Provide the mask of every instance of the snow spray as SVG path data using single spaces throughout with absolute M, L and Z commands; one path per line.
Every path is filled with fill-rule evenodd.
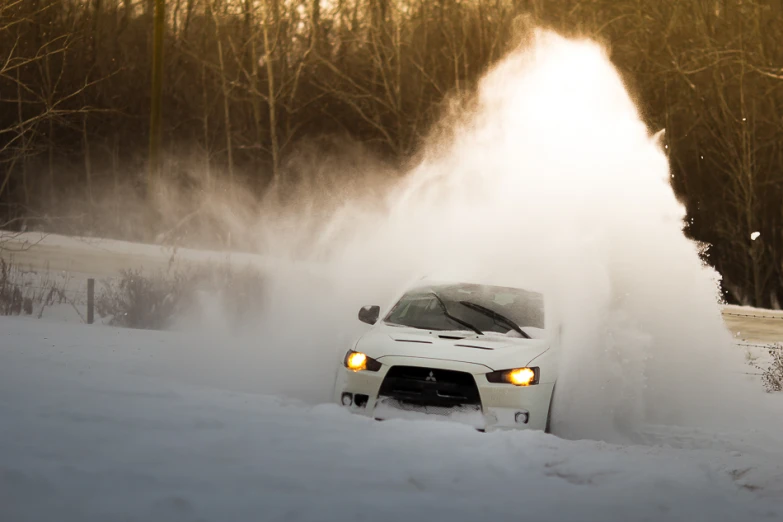
M 568 438 L 627 439 L 645 424 L 701 425 L 739 419 L 743 409 L 739 398 L 746 396 L 742 357 L 720 317 L 718 275 L 701 261 L 697 245 L 683 235 L 685 211 L 672 191 L 667 156 L 657 136 L 648 129 L 603 46 L 587 39 L 570 39 L 539 29 L 524 46 L 512 51 L 483 75 L 469 103 L 435 132 L 412 168 L 378 200 L 354 194 L 337 198 L 306 259 L 318 269 L 306 278 L 296 269 L 282 270 L 271 278 L 268 307 L 255 327 L 261 381 L 267 392 L 291 395 L 317 402 L 329 400 L 336 365 L 362 327 L 355 317 L 360 305 L 386 304 L 411 281 L 424 276 L 522 286 L 546 292 L 549 317 L 563 325 L 560 376 L 554 392 L 553 432 Z M 276 244 L 283 245 L 306 227 L 296 228 L 297 204 L 273 219 L 261 220 L 254 232 L 268 239 L 285 220 Z

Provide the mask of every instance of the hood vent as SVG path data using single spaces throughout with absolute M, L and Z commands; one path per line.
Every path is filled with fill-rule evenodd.
M 461 344 L 456 344 L 453 346 L 470 348 L 493 351 L 494 349 L 490 347 L 489 347 L 473 345 Z
M 442 335 L 437 336 L 442 339 L 457 340 L 461 340 L 465 338 L 462 336 L 454 336 Z
M 432 341 L 423 340 L 403 339 L 395 339 L 395 341 L 400 342 L 418 343 L 427 344 L 432 344 Z

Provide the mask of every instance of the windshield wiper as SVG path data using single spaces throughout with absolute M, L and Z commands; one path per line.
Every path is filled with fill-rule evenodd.
M 524 337 L 524 338 L 531 339 L 531 337 L 520 328 L 517 324 L 501 314 L 495 311 L 478 304 L 468 301 L 460 301 L 460 304 L 488 316 L 497 321 L 504 323 L 512 329 Z
M 465 321 L 459 319 L 453 316 L 449 313 L 445 304 L 437 293 L 433 291 L 429 291 L 433 295 L 440 305 L 445 316 L 450 319 L 473 331 L 479 335 L 483 335 L 483 332 L 476 327 Z

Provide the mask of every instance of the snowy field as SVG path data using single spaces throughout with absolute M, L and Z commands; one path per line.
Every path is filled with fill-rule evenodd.
M 239 265 L 251 263 L 261 267 L 268 261 L 259 255 L 236 253 L 229 254 L 183 248 L 174 249 L 168 246 L 136 243 L 98 238 L 78 237 L 30 232 L 20 234 L 0 231 L 0 241 L 6 254 L 16 263 L 33 270 L 67 273 L 77 278 L 93 277 L 97 278 L 114 277 L 123 269 L 152 271 L 167 270 L 172 262 L 175 268 L 189 264 L 231 262 Z
M 669 426 L 649 426 L 623 445 L 589 440 L 568 440 L 537 432 L 479 434 L 465 426 L 431 421 L 368 421 L 325 402 L 330 384 L 326 368 L 340 355 L 329 350 L 293 371 L 289 366 L 303 357 L 290 345 L 291 356 L 270 357 L 267 351 L 282 347 L 244 335 L 226 339 L 224 330 L 153 332 L 85 325 L 64 306 L 43 318 L 0 318 L 0 519 L 4 522 L 220 521 L 487 520 L 600 521 L 673 520 L 747 521 L 783 519 L 783 447 L 780 443 L 780 416 L 764 426 L 735 426 L 727 412 L 726 430 L 717 431 Z M 164 269 L 167 252 L 163 248 L 111 241 L 48 236 L 19 252 L 30 266 L 43 272 L 67 271 L 79 285 L 87 277 L 113 277 L 122 268 Z M 778 312 L 726 306 L 723 317 L 754 344 L 783 339 Z M 198 262 L 220 260 L 218 255 L 186 250 L 181 259 Z M 777 396 L 758 395 L 783 417 L 783 400 Z
M 4 242 L 7 257 L 24 269 L 66 280 L 66 286 L 76 294 L 82 294 L 86 286 L 86 279 L 92 277 L 100 281 L 117 277 L 121 270 L 133 269 L 147 272 L 164 271 L 169 269 L 172 256 L 174 269 L 202 263 L 230 263 L 234 266 L 255 266 L 265 270 L 274 270 L 282 264 L 291 265 L 291 260 L 281 261 L 251 254 L 239 253 L 228 254 L 223 253 L 189 249 L 173 249 L 169 247 L 95 238 L 84 238 L 36 233 L 12 234 L 0 231 L 0 242 Z M 762 310 L 735 306 L 723 306 L 724 321 L 739 343 L 755 354 L 763 352 L 763 344 L 783 342 L 783 311 Z M 44 317 L 80 321 L 86 316 L 85 299 L 78 299 L 75 303 L 78 312 L 74 312 L 70 306 L 61 306 L 57 312 L 45 311 Z M 310 272 L 319 270 L 316 266 L 300 264 Z
M 539 432 L 481 434 L 461 425 L 422 421 L 389 421 L 381 423 L 350 415 L 336 406 L 266 394 L 263 376 L 271 372 L 250 357 L 221 368 L 206 353 L 227 340 L 182 333 L 160 333 L 50 322 L 27 318 L 0 318 L 0 520 L 11 522 L 216 521 L 490 520 L 593 521 L 679 520 L 742 521 L 783 519 L 783 453 L 778 432 L 732 426 L 728 414 L 726 434 L 652 427 L 639 442 L 625 445 L 565 440 Z

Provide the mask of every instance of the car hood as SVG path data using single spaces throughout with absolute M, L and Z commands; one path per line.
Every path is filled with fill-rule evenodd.
M 358 340 L 355 349 L 382 362 L 384 357 L 397 356 L 456 361 L 483 365 L 492 370 L 506 369 L 525 365 L 548 349 L 549 341 L 541 339 L 509 338 L 502 336 L 469 334 L 464 332 L 442 332 L 382 325 L 369 331 Z

